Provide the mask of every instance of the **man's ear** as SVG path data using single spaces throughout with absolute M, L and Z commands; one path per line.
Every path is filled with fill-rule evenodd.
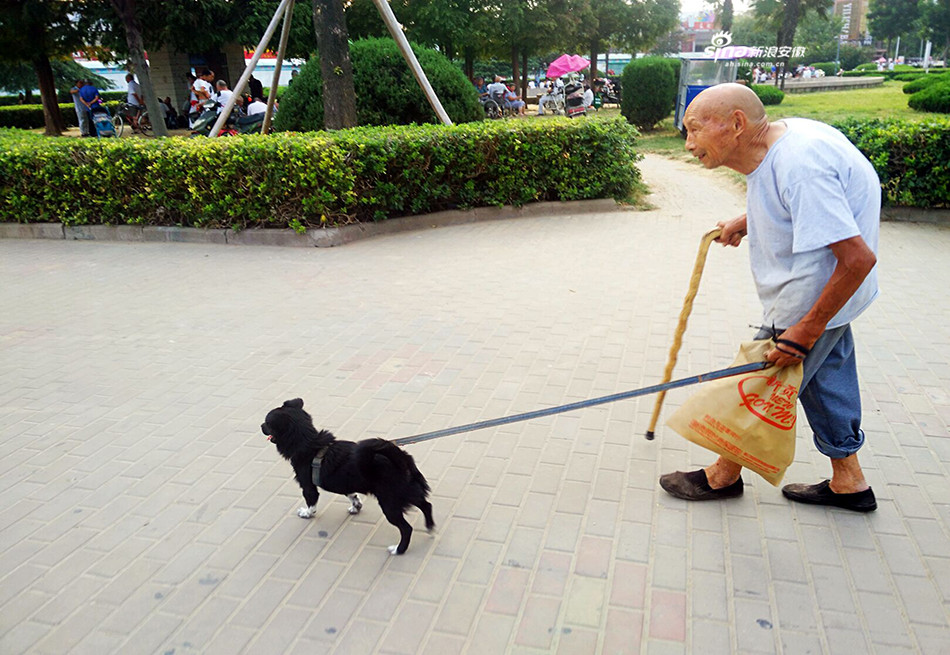
M 303 409 L 304 401 L 300 398 L 296 398 L 294 399 L 285 401 L 283 404 L 284 407 L 299 409 Z

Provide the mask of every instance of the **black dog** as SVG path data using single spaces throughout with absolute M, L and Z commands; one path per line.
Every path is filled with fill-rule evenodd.
M 306 505 L 298 510 L 298 516 L 309 519 L 313 516 L 319 496 L 318 486 L 327 491 L 348 496 L 351 502 L 350 514 L 357 514 L 362 506 L 357 493 L 375 495 L 387 520 L 400 530 L 400 544 L 388 547 L 392 554 L 404 554 L 409 544 L 413 527 L 403 517 L 410 504 L 418 507 L 423 513 L 427 530 L 434 529 L 431 504 L 427 500 L 430 487 L 410 455 L 392 443 L 382 439 L 371 439 L 355 442 L 337 440 L 328 430 L 315 430 L 311 417 L 303 408 L 303 400 L 298 398 L 286 402 L 268 413 L 261 429 L 283 457 L 291 462 L 295 472 L 295 477 L 302 490 Z

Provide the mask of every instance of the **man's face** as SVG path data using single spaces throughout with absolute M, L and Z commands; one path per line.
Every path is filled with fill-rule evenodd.
M 724 164 L 725 158 L 729 151 L 730 142 L 727 127 L 722 120 L 711 116 L 700 108 L 696 111 L 692 104 L 684 116 L 684 126 L 687 130 L 685 149 L 698 159 L 708 169 L 716 168 Z

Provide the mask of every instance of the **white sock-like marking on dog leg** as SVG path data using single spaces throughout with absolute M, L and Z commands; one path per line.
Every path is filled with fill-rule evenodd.
M 393 545 L 388 547 L 389 552 L 393 555 L 397 555 L 398 545 L 397 543 L 397 545 Z
M 362 504 L 357 494 L 351 494 L 347 496 L 351 502 L 351 506 L 347 511 L 352 515 L 358 514 L 362 508 Z
M 298 509 L 297 514 L 300 518 L 308 519 L 312 518 L 315 512 L 316 506 L 311 506 L 309 507 L 305 506 Z

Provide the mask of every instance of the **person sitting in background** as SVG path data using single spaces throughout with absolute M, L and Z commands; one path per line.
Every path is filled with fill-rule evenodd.
M 585 109 L 590 109 L 593 104 L 594 100 L 594 93 L 589 84 L 585 82 L 584 86 L 583 101 Z
M 251 116 L 264 113 L 266 111 L 267 105 L 261 98 L 254 98 L 253 100 L 247 108 L 247 115 Z
M 514 84 L 510 83 L 506 88 L 504 98 L 509 108 L 517 112 L 521 116 L 525 116 L 525 108 L 526 104 L 514 90 Z
M 483 77 L 479 76 L 475 78 L 473 83 L 479 98 L 479 101 L 483 103 L 488 99 L 489 95 L 488 91 L 488 87 Z
M 218 104 L 217 113 L 220 114 L 224 107 L 228 102 L 233 94 L 233 92 L 229 89 L 226 80 L 218 80 L 216 83 L 217 93 L 216 100 Z
M 178 115 L 172 104 L 170 96 L 166 96 L 165 99 L 160 101 L 160 109 L 162 109 L 166 125 L 170 129 L 176 129 L 178 126 Z

